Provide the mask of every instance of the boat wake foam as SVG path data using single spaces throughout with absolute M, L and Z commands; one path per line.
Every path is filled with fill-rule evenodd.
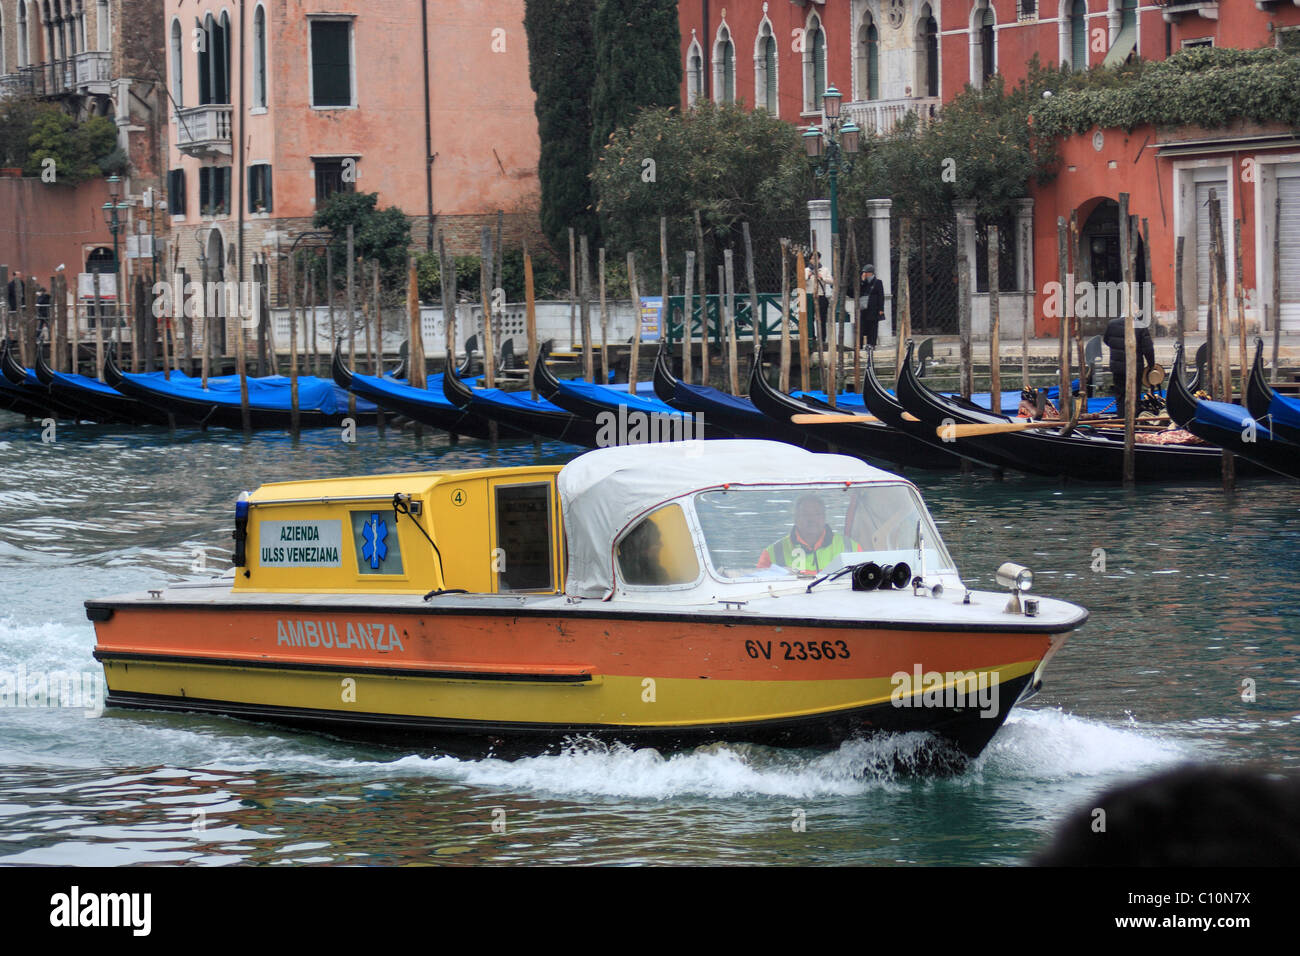
M 471 760 L 447 756 L 408 755 L 392 761 L 308 760 L 319 771 L 356 775 L 430 776 L 474 786 L 557 795 L 645 799 L 762 797 L 809 798 L 855 796 L 879 790 L 903 789 L 947 766 L 944 745 L 928 733 L 889 734 L 849 741 L 832 751 L 784 750 L 751 744 L 717 743 L 675 754 L 582 738 L 572 739 L 559 753 L 507 760 L 498 758 Z M 1138 772 L 1195 758 L 1191 745 L 1139 726 L 1119 727 L 1053 710 L 1017 711 L 982 756 L 950 780 L 968 785 L 1012 779 L 1050 781 Z
M 1147 770 L 1195 759 L 1197 752 L 1188 740 L 1172 737 L 1151 726 L 1143 726 L 1135 721 L 1123 727 L 1066 713 L 1058 708 L 1017 708 L 971 768 L 971 773 L 1008 778 L 1060 779 Z

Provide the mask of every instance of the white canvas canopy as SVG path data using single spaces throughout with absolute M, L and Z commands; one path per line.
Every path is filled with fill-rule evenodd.
M 567 544 L 566 593 L 574 596 L 604 598 L 612 596 L 614 585 L 614 541 L 634 521 L 665 502 L 700 491 L 725 485 L 732 486 L 845 482 L 897 481 L 898 477 L 849 456 L 818 454 L 785 443 L 755 440 L 714 440 L 627 445 L 596 450 L 580 456 L 562 469 L 557 479 Z

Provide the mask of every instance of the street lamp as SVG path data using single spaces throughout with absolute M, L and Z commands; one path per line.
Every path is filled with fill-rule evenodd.
M 120 178 L 114 174 L 107 178 L 110 200 L 101 206 L 105 222 L 111 233 L 113 240 L 113 249 L 115 284 L 115 299 L 116 313 L 114 323 L 114 338 L 116 342 L 121 320 L 121 309 L 123 298 L 120 279 L 120 270 L 118 254 L 118 236 L 123 231 L 124 223 L 119 214 L 123 213 L 131 207 L 131 203 L 120 201 Z
M 824 127 L 812 126 L 804 133 L 802 138 L 806 154 L 812 163 L 816 176 L 829 179 L 831 226 L 832 237 L 838 236 L 838 175 L 841 170 L 847 174 L 852 170 L 854 156 L 859 152 L 861 130 L 851 119 L 845 120 L 842 114 L 842 95 L 833 85 L 823 93 Z

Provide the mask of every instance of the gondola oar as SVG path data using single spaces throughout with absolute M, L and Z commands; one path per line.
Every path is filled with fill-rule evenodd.
M 986 435 L 1008 433 L 1040 428 L 1065 428 L 1070 426 L 1068 420 L 1039 421 L 962 424 L 955 423 L 936 426 L 936 433 L 942 438 L 976 437 Z M 1122 418 L 1109 420 L 1084 420 L 1080 425 L 1108 427 L 1124 425 Z M 1161 425 L 1159 430 L 1164 430 L 1165 426 Z M 1141 421 L 1153 421 L 1149 419 Z
M 791 416 L 791 422 L 797 424 L 821 424 L 866 422 L 877 423 L 882 420 L 874 416 L 842 413 L 832 414 L 808 413 L 799 413 Z

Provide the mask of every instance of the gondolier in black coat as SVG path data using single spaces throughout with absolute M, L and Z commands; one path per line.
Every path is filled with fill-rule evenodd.
M 1125 319 L 1121 316 L 1111 320 L 1107 325 L 1103 340 L 1110 351 L 1110 366 L 1115 388 L 1117 407 L 1122 411 L 1125 401 L 1126 366 L 1125 347 Z M 1137 350 L 1136 379 L 1140 399 L 1146 369 L 1155 364 L 1154 343 L 1141 310 L 1135 314 L 1135 338 Z
M 866 264 L 861 273 L 861 286 L 862 294 L 865 299 L 861 320 L 861 333 L 866 344 L 873 348 L 877 346 L 878 332 L 878 324 L 886 318 L 884 312 L 884 293 L 883 282 L 874 274 L 874 264 Z
M 16 270 L 8 283 L 7 292 L 8 306 L 11 312 L 17 311 L 25 302 L 25 286 L 21 271 Z

